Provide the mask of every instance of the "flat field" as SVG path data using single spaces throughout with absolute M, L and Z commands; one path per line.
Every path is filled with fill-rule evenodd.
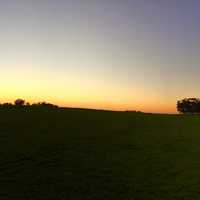
M 7 200 L 119 200 L 183 200 L 200 199 L 200 116 L 196 115 L 167 115 L 149 114 L 125 112 L 114 112 L 76 109 L 46 109 L 0 108 L 0 200 Z

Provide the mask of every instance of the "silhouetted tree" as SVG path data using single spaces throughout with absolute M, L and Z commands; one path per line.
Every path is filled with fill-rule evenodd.
M 43 102 L 39 102 L 38 103 L 34 103 L 30 106 L 32 107 L 37 108 L 60 108 L 58 106 L 50 103 Z
M 58 108 L 58 106 L 50 103 L 42 102 L 40 102 L 36 104 L 36 106 L 50 108 Z
M 18 106 L 24 106 L 25 104 L 25 100 L 21 99 L 17 99 L 16 101 L 15 99 L 15 105 Z
M 31 103 L 27 102 L 26 101 L 25 106 L 29 107 L 31 105 L 29 104 Z
M 7 108 L 9 108 L 13 107 L 13 104 L 12 103 L 4 103 L 0 106 Z
M 59 108 L 58 106 L 50 103 L 42 102 L 30 104 L 31 103 L 24 101 L 26 100 L 20 99 L 16 99 L 18 100 L 15 100 L 14 104 L 9 103 L 5 103 L 1 104 L 0 102 L 0 107 L 2 108 L 6 107 L 5 108 L 22 107 L 27 108 L 25 107 L 34 108 L 48 108 L 46 109 L 51 108 Z
M 200 113 L 200 99 L 196 98 L 186 98 L 177 102 L 177 110 L 181 113 Z

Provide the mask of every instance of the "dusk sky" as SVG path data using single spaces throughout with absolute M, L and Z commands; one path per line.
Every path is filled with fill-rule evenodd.
M 46 101 L 63 106 L 123 110 L 139 110 L 147 112 L 158 112 L 171 113 L 176 112 L 176 101 L 185 97 L 200 97 L 200 0 L 194 0 L 0 0 L 0 102 L 12 101 L 18 97 L 23 98 L 30 102 L 39 101 Z

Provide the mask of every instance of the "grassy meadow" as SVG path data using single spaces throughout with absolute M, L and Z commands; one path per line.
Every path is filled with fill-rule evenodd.
M 0 200 L 7 200 L 118 200 L 183 200 L 200 199 L 200 116 L 196 115 L 169 115 L 149 114 L 125 112 L 118 112 L 72 109 L 57 109 L 1 108 L 0 111 Z

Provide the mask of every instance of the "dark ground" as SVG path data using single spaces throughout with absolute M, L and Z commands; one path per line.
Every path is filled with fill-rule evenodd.
M 157 115 L 137 113 L 121 112 L 113 112 L 70 109 L 60 110 L 1 108 L 0 111 L 0 200 L 104 200 L 180 200 L 200 199 L 200 116 L 194 115 L 181 116 L 177 115 Z

